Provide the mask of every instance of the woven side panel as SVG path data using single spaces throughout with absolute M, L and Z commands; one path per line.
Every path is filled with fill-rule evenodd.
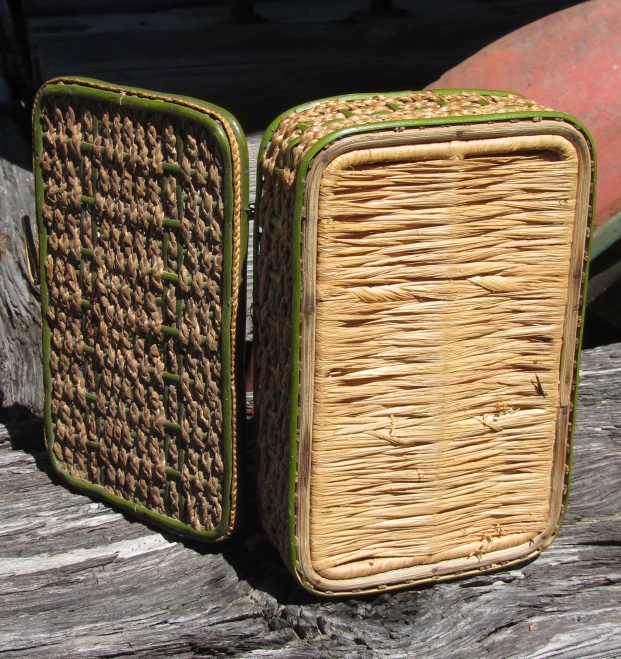
M 399 148 L 394 149 L 395 162 L 354 165 L 355 153 L 334 162 L 322 178 L 318 222 L 313 447 L 311 486 L 311 556 L 316 572 L 331 578 L 350 578 L 393 569 L 476 555 L 529 542 L 548 525 L 553 452 L 559 399 L 559 373 L 576 197 L 577 159 L 558 160 L 548 152 L 411 162 L 399 161 Z M 507 138 L 506 151 L 516 150 Z
M 223 207 L 223 157 L 206 129 L 184 120 L 85 101 L 45 97 L 41 109 L 44 149 L 40 162 L 46 191 L 42 213 L 48 236 L 45 278 L 49 293 L 48 323 L 51 339 L 49 362 L 52 376 L 51 410 L 54 429 L 53 451 L 63 468 L 72 476 L 101 486 L 111 493 L 201 530 L 212 530 L 222 518 L 222 424 L 220 351 Z
M 258 294 L 253 303 L 256 322 L 261 329 L 255 338 L 257 385 L 255 393 L 258 426 L 259 462 L 258 468 L 260 476 L 259 501 L 261 518 L 266 532 L 285 560 L 289 560 L 287 529 L 288 481 L 290 446 L 291 329 L 291 319 L 293 299 L 292 242 L 293 193 L 279 177 L 267 174 L 264 184 L 259 215 L 266 220 L 262 224 L 261 251 L 257 264 Z

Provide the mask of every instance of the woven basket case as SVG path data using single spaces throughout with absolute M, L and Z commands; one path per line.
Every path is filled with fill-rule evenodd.
M 247 151 L 244 136 L 233 117 L 219 108 L 197 101 L 114 87 L 94 80 L 53 80 L 39 91 L 33 117 L 43 330 L 45 434 L 50 458 L 56 471 L 72 485 L 168 529 L 203 540 L 220 540 L 231 533 L 236 521 L 237 447 L 242 396 L 239 341 L 243 339 L 242 267 L 247 239 Z
M 316 592 L 336 595 L 389 589 L 499 568 L 535 556 L 552 541 L 564 514 L 569 484 L 571 443 L 594 179 L 594 155 L 588 132 L 573 118 L 504 92 L 444 91 L 342 97 L 309 104 L 283 115 L 271 125 L 261 147 L 255 242 L 255 407 L 258 427 L 260 504 L 264 528 L 302 585 Z

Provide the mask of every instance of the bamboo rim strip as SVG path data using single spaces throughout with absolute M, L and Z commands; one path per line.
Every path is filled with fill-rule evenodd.
M 340 155 L 326 168 L 321 182 L 317 231 L 314 405 L 310 486 L 310 554 L 314 570 L 325 579 L 357 578 L 406 567 L 475 556 L 527 543 L 544 531 L 548 523 L 560 362 L 576 196 L 577 157 L 567 141 L 557 136 L 530 136 L 361 150 Z

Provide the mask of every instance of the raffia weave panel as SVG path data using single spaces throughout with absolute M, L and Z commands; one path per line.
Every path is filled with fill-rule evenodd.
M 257 331 L 255 342 L 257 357 L 257 389 L 255 393 L 255 408 L 257 412 L 257 437 L 259 452 L 259 476 L 263 485 L 259 490 L 259 502 L 262 520 L 270 539 L 279 549 L 285 560 L 289 560 L 288 535 L 288 471 L 290 451 L 291 325 L 292 304 L 300 304 L 293 300 L 293 278 L 291 257 L 294 188 L 299 167 L 306 152 L 321 138 L 343 127 L 398 120 L 478 116 L 513 112 L 550 110 L 518 95 L 483 95 L 472 92 L 439 95 L 426 91 L 410 93 L 402 96 L 377 95 L 370 99 L 325 101 L 309 109 L 292 113 L 282 118 L 261 161 L 263 180 L 261 202 L 258 215 L 261 231 L 261 247 L 256 266 L 259 281 L 257 299 L 253 302 Z
M 329 577 L 340 566 L 355 565 L 362 574 L 381 571 L 381 559 L 393 559 L 407 566 L 469 556 L 530 541 L 548 525 L 553 453 L 559 400 L 559 373 L 576 197 L 577 162 L 556 160 L 552 154 L 518 153 L 508 155 L 467 157 L 462 160 L 398 161 L 348 167 L 324 175 L 319 207 L 317 262 L 317 307 L 311 495 L 311 553 L 315 569 Z

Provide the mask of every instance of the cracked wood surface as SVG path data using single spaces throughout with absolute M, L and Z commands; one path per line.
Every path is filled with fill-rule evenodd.
M 318 601 L 297 588 L 253 520 L 251 502 L 248 506 L 251 520 L 244 534 L 232 543 L 206 549 L 160 533 L 65 488 L 52 474 L 39 435 L 18 436 L 14 425 L 0 437 L 0 654 L 4 657 L 145 657 L 404 657 L 617 657 L 621 656 L 621 372 L 621 343 L 584 352 L 582 362 L 579 413 L 575 442 L 573 488 L 568 514 L 558 538 L 539 558 L 521 568 L 430 587 L 419 591 L 333 601 Z
M 0 386 L 0 411 L 5 419 L 12 420 L 32 412 L 41 414 L 42 408 L 41 334 L 39 301 L 34 288 L 27 278 L 25 254 L 21 219 L 25 214 L 34 219 L 34 187 L 30 149 L 21 133 L 17 124 L 11 117 L 0 115 Z

